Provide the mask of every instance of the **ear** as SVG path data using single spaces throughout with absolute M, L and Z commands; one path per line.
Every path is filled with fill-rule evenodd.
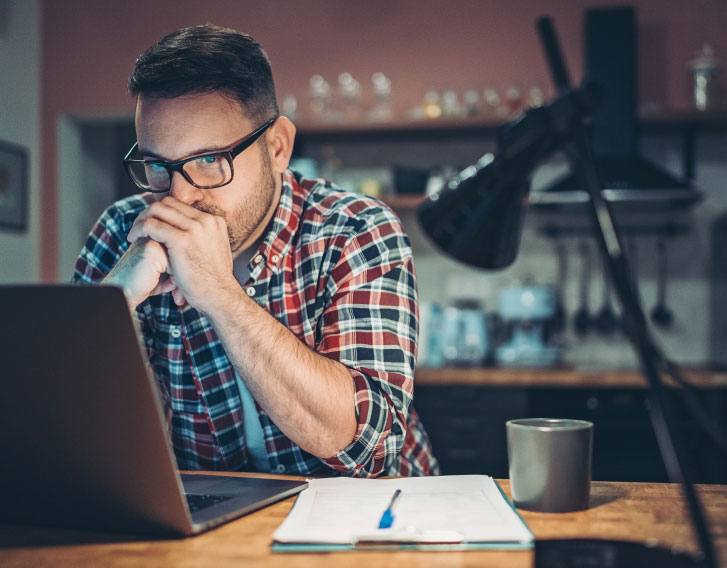
M 267 135 L 267 144 L 271 159 L 271 164 L 274 171 L 282 174 L 288 167 L 292 153 L 296 131 L 295 125 L 285 116 L 280 116 L 268 130 Z

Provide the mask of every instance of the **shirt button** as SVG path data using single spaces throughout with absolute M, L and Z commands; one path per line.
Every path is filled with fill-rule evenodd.
M 278 464 L 275 469 L 276 472 L 279 473 L 284 473 L 286 470 L 286 466 L 282 464 Z
M 279 255 L 275 254 L 271 257 L 272 262 L 275 264 L 277 264 L 280 258 Z
M 181 332 L 180 328 L 175 326 L 171 328 L 170 333 L 171 337 L 176 339 L 180 337 L 181 337 Z
M 255 288 L 253 286 L 249 286 L 248 288 L 247 286 L 246 292 L 250 297 L 254 297 L 256 292 Z
M 253 260 L 255 264 L 259 264 L 262 260 L 263 258 L 262 254 L 259 254 L 255 256 Z

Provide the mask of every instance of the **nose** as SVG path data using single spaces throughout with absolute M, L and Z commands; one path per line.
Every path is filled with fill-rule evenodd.
M 169 191 L 169 195 L 188 205 L 192 205 L 202 200 L 203 198 L 203 190 L 194 186 L 184 178 L 184 176 L 178 171 L 172 173 L 171 184 Z

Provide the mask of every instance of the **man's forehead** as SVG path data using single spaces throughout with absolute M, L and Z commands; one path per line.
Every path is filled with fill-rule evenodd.
M 241 138 L 254 126 L 244 114 L 240 104 L 226 96 L 216 93 L 205 93 L 175 97 L 159 97 L 141 96 L 137 98 L 135 121 L 140 153 L 171 160 L 176 160 L 201 151 L 221 149 Z
M 242 106 L 238 101 L 218 92 L 191 94 L 175 97 L 164 97 L 142 96 L 137 97 L 136 108 L 136 120 L 145 123 L 149 121 L 161 120 L 174 117 L 180 120 L 192 121 L 196 119 L 203 120 L 216 117 L 237 122 L 249 123 Z

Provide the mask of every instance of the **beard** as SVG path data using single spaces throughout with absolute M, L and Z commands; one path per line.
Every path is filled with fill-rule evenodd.
M 265 148 L 261 148 L 262 165 L 261 170 L 255 185 L 257 189 L 245 204 L 229 212 L 214 204 L 195 204 L 197 209 L 206 213 L 222 217 L 226 221 L 231 252 L 236 253 L 260 225 L 271 207 L 275 192 L 275 180 L 270 157 Z

